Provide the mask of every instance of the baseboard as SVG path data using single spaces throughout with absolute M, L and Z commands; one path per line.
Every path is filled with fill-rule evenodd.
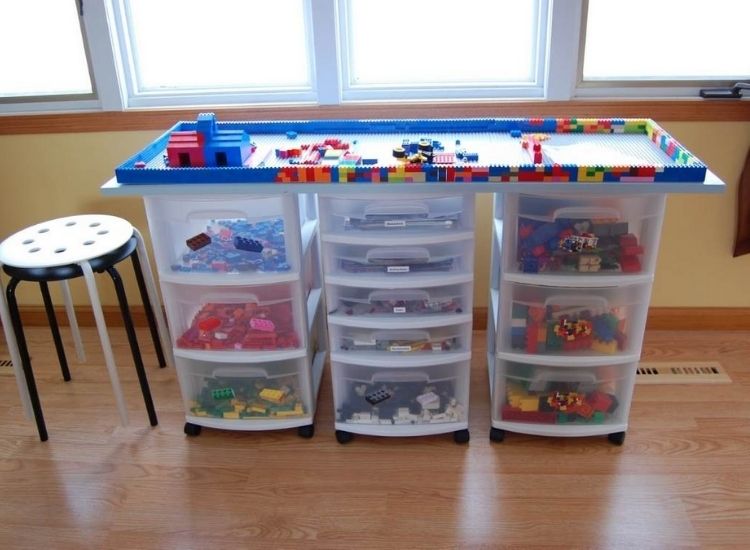
M 692 307 L 651 307 L 648 312 L 647 325 L 647 330 L 750 330 L 750 308 Z M 487 307 L 476 307 L 473 312 L 474 330 L 485 330 L 487 326 Z
M 721 307 L 692 308 L 688 307 L 650 307 L 648 315 L 646 330 L 750 330 L 750 308 L 744 307 L 737 308 Z
M 682 307 L 651 307 L 648 314 L 647 329 L 654 330 L 750 330 L 750 308 L 720 308 L 712 307 L 704 308 Z M 44 326 L 48 325 L 45 311 L 42 306 L 22 306 L 21 310 L 24 326 Z M 122 318 L 118 306 L 102 306 L 106 322 L 110 326 L 123 326 Z M 95 326 L 93 312 L 89 306 L 76 306 L 76 315 L 80 326 Z M 475 330 L 485 330 L 487 326 L 487 307 L 476 307 L 473 311 L 473 325 Z M 136 326 L 147 326 L 144 308 L 139 305 L 131 306 L 131 315 Z M 57 319 L 61 326 L 66 326 L 68 322 L 64 307 L 56 308 Z
M 43 306 L 20 306 L 21 315 L 24 326 L 47 326 L 48 322 L 46 312 Z M 77 323 L 82 327 L 91 327 L 95 326 L 95 321 L 93 311 L 90 306 L 75 306 Z M 122 316 L 118 306 L 103 305 L 102 309 L 105 319 L 107 326 L 124 326 Z M 130 312 L 133 322 L 137 326 L 147 326 L 147 321 L 143 305 L 134 305 L 130 307 Z M 55 307 L 56 316 L 60 326 L 68 326 L 69 322 L 64 307 Z

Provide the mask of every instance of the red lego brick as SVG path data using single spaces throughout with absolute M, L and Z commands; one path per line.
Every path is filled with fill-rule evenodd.
M 620 264 L 622 272 L 631 273 L 640 272 L 642 268 L 640 262 L 636 256 L 622 256 L 620 259 Z
M 543 424 L 556 424 L 557 414 L 555 411 L 522 411 L 509 405 L 504 405 L 501 410 L 501 419 L 508 421 L 512 421 L 527 422 Z
M 629 234 L 620 235 L 619 240 L 620 247 L 631 246 L 637 246 L 638 242 L 637 237 L 631 233 L 627 233 Z
M 526 335 L 526 352 L 533 354 L 537 353 L 539 325 L 533 323 L 527 324 Z
M 621 248 L 620 253 L 624 256 L 632 256 L 641 255 L 645 252 L 642 246 L 627 245 L 622 247 Z
M 600 391 L 595 391 L 587 395 L 587 401 L 593 410 L 599 412 L 611 412 L 610 409 L 615 402 L 614 396 Z
M 200 249 L 210 244 L 211 242 L 211 237 L 205 233 L 201 233 L 186 240 L 186 244 L 191 250 L 195 251 Z

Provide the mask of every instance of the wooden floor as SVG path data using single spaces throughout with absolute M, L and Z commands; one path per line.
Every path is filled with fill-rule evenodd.
M 651 332 L 646 335 L 645 360 L 720 360 L 735 381 L 731 385 L 637 386 L 625 446 L 614 447 L 605 438 L 555 439 L 510 434 L 502 444 L 489 443 L 489 399 L 483 351 L 484 334 L 476 333 L 471 393 L 471 443 L 460 447 L 448 436 L 401 439 L 358 437 L 349 445 L 339 445 L 334 438 L 330 378 L 326 372 L 320 395 L 315 438 L 301 440 L 294 431 L 241 433 L 206 430 L 197 438 L 184 437 L 182 407 L 174 370 L 157 368 L 152 352 L 145 357 L 160 421 L 158 428 L 149 428 L 123 334 L 112 330 L 131 416 L 131 427 L 120 427 L 93 329 L 83 329 L 90 357 L 88 365 L 72 365 L 74 381 L 62 382 L 47 329 L 29 329 L 32 354 L 51 439 L 44 444 L 38 440 L 34 423 L 24 420 L 10 368 L 0 368 L 0 548 L 161 548 L 403 548 L 588 547 L 611 548 L 748 547 L 750 521 L 750 332 Z

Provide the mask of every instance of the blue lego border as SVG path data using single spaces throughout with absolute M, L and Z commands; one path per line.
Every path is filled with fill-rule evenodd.
M 226 121 L 217 123 L 221 130 L 243 130 L 252 136 L 261 135 L 283 135 L 291 131 L 300 134 L 328 134 L 473 133 L 503 133 L 518 132 L 526 134 L 585 133 L 645 134 L 675 162 L 658 168 L 650 166 L 628 166 L 523 164 L 519 166 L 497 165 L 473 165 L 447 166 L 433 164 L 385 166 L 214 167 L 187 168 L 149 167 L 149 163 L 162 157 L 171 134 L 176 131 L 195 131 L 199 124 L 195 121 L 181 121 L 115 169 L 117 183 L 129 185 L 151 184 L 231 183 L 367 183 L 386 182 L 399 183 L 422 182 L 543 182 L 547 181 L 620 183 L 629 181 L 654 182 L 703 182 L 708 168 L 655 123 L 647 119 L 601 119 L 519 118 L 489 119 L 364 120 L 256 121 Z

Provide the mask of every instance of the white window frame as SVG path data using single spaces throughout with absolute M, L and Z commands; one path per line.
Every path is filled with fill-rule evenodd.
M 109 29 L 106 23 L 104 2 L 87 2 L 83 8 L 80 0 L 67 0 L 77 4 L 85 53 L 87 60 L 92 89 L 92 93 L 9 97 L 0 99 L 0 114 L 39 113 L 43 112 L 115 110 L 121 108 L 121 102 L 112 101 L 112 84 L 117 82 L 116 76 L 108 69 L 113 68 L 114 56 L 111 48 L 91 46 L 105 43 L 103 39 L 109 40 Z
M 381 101 L 460 100 L 517 99 L 544 99 L 547 72 L 546 55 L 548 49 L 548 25 L 550 13 L 551 0 L 539 0 L 539 21 L 537 31 L 537 41 L 533 55 L 536 67 L 533 84 L 504 85 L 486 84 L 465 85 L 461 84 L 399 86 L 375 85 L 353 85 L 349 72 L 350 62 L 349 57 L 350 43 L 347 35 L 348 21 L 347 4 L 346 0 L 337 0 L 339 42 L 341 46 L 339 62 L 341 77 L 341 102 Z
M 583 73 L 588 7 L 588 0 L 572 0 L 571 3 L 579 4 L 579 30 L 576 38 L 578 42 L 576 50 L 577 56 L 577 67 L 575 77 L 575 85 L 571 99 L 585 99 L 589 98 L 608 99 L 663 99 L 698 98 L 701 88 L 732 88 L 734 84 L 742 79 L 728 81 L 723 79 L 691 80 L 687 79 L 673 80 L 664 79 L 622 80 L 584 80 Z M 569 43 L 567 47 L 573 49 L 576 45 Z
M 117 36 L 121 62 L 121 79 L 125 86 L 126 108 L 194 106 L 225 104 L 256 104 L 313 103 L 317 101 L 316 84 L 314 46 L 308 50 L 311 85 L 272 90 L 256 88 L 218 90 L 214 89 L 199 89 L 180 91 L 142 91 L 138 89 L 132 44 L 132 36 L 127 24 L 127 7 L 124 0 L 111 0 L 113 7 L 115 32 Z M 312 29 L 313 14 L 312 0 L 303 1 L 307 28 Z M 315 37 L 311 36 L 309 41 L 315 44 Z

